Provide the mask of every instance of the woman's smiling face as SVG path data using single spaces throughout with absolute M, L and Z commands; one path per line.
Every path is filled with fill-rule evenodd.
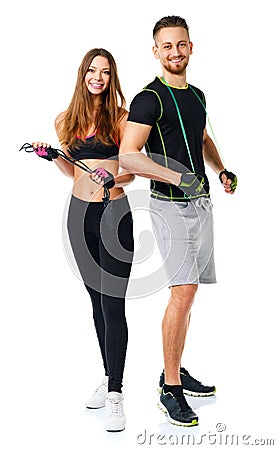
M 96 56 L 92 61 L 90 65 L 87 73 L 85 77 L 85 83 L 89 91 L 93 94 L 98 95 L 104 93 L 108 89 L 110 81 L 110 66 L 109 62 L 107 58 L 102 56 Z

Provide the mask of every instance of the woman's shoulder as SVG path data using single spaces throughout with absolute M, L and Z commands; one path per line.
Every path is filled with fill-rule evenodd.
M 118 107 L 118 114 L 120 118 L 121 120 L 121 118 L 126 116 L 128 115 L 128 111 L 124 108 L 122 107 Z
M 125 108 L 121 107 L 119 107 L 118 110 L 118 123 L 120 127 L 127 121 L 128 113 L 128 112 Z
M 64 111 L 59 114 L 58 115 L 55 119 L 54 122 L 56 130 L 60 128 L 62 124 L 65 117 L 66 111 Z
M 125 108 L 121 107 L 119 107 L 118 119 L 118 123 L 119 141 L 121 141 L 122 140 L 123 134 L 127 120 L 128 116 L 128 112 Z

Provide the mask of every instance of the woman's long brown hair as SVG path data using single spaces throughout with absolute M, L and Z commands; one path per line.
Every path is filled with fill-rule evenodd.
M 117 143 L 119 140 L 119 122 L 125 111 L 125 99 L 122 92 L 117 72 L 116 62 L 110 52 L 102 48 L 96 48 L 87 52 L 79 68 L 75 90 L 70 104 L 65 114 L 59 127 L 58 137 L 61 144 L 69 147 L 77 144 L 78 138 L 84 140 L 93 123 L 96 131 L 96 139 L 105 144 Z M 102 95 L 102 100 L 100 108 L 93 119 L 93 94 L 90 93 L 84 81 L 90 65 L 92 61 L 96 56 L 102 56 L 108 59 L 110 67 L 110 82 L 108 88 Z M 120 107 L 118 104 L 118 96 L 120 99 Z

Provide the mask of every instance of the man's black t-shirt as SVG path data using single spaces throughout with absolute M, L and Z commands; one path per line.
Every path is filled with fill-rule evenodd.
M 164 81 L 157 77 L 154 81 L 146 86 L 143 91 L 136 95 L 131 104 L 128 121 L 152 126 L 145 148 L 148 156 L 159 164 L 179 172 L 194 172 L 205 177 L 205 190 L 209 194 L 209 184 L 205 172 L 204 162 L 202 150 L 203 142 L 203 134 L 206 122 L 205 99 L 203 92 L 188 84 L 183 89 L 167 85 Z M 151 180 L 152 197 L 175 201 L 189 201 L 179 188 L 171 184 Z M 182 121 L 183 127 L 181 125 L 180 120 Z

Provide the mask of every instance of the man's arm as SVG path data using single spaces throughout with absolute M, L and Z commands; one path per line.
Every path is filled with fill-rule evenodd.
M 143 153 L 141 151 L 147 140 L 152 127 L 151 126 L 128 121 L 126 124 L 123 138 L 120 146 L 119 157 L 120 166 L 127 171 L 146 178 L 151 178 L 158 181 L 167 182 L 178 186 L 181 180 L 181 174 L 165 167 L 153 161 Z
M 203 153 L 204 159 L 208 166 L 209 166 L 219 175 L 220 172 L 224 170 L 224 167 L 222 161 L 218 152 L 215 145 L 205 129 L 204 131 L 203 142 Z
M 225 170 L 223 163 L 215 145 L 205 129 L 203 139 L 203 153 L 204 159 L 208 166 L 210 166 L 218 175 Z M 231 186 L 233 180 L 229 179 L 224 172 L 221 176 L 222 183 L 226 193 L 233 194 L 234 191 Z

